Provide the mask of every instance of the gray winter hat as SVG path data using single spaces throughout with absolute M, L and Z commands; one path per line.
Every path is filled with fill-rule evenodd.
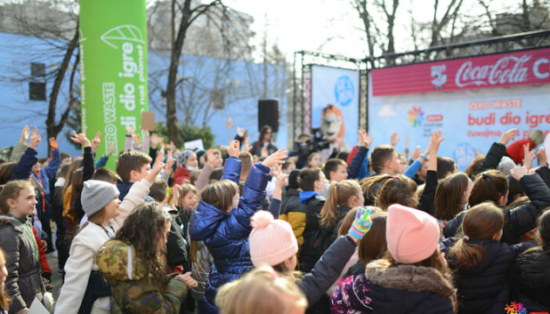
M 89 180 L 84 183 L 81 198 L 82 207 L 87 216 L 89 217 L 101 210 L 118 196 L 120 193 L 115 185 L 103 181 L 95 180 Z
M 185 166 L 188 160 L 194 153 L 193 151 L 189 150 L 184 150 L 184 151 L 180 153 L 177 157 L 177 165 L 182 167 L 185 168 Z

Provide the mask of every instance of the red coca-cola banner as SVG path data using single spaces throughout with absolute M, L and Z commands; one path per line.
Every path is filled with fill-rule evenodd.
M 508 87 L 525 85 L 546 84 L 550 83 L 550 48 L 510 53 L 442 61 L 372 70 L 372 86 L 373 96 L 384 96 L 442 92 L 489 88 Z

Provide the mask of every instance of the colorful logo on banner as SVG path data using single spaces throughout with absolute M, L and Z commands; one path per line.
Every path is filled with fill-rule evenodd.
M 353 100 L 355 95 L 355 88 L 353 83 L 350 78 L 346 75 L 345 75 L 338 78 L 334 87 L 335 99 L 338 104 L 344 107 L 348 106 Z
M 470 162 L 476 157 L 476 153 L 475 149 L 471 144 L 467 143 L 460 143 L 455 147 L 453 157 L 459 169 L 463 169 L 470 165 Z
M 413 127 L 417 127 L 421 126 L 423 121 L 424 121 L 424 113 L 420 107 L 417 107 L 413 106 L 408 112 L 409 117 L 408 120 L 409 123 L 412 123 Z
M 504 310 L 505 310 L 506 314 L 526 314 L 528 313 L 526 308 L 524 308 L 522 303 L 517 303 L 514 301 L 507 305 L 506 306 Z

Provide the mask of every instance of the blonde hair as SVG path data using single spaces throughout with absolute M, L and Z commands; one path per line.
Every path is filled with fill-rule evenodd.
M 531 130 L 528 135 L 528 138 L 535 143 L 534 144 L 535 147 L 539 145 L 544 142 L 545 138 L 545 137 L 542 131 L 538 130 Z
M 333 182 L 329 187 L 326 201 L 321 211 L 321 226 L 328 228 L 333 227 L 337 222 L 339 218 L 338 215 L 338 208 L 347 204 L 347 203 L 352 196 L 356 196 L 359 197 L 362 192 L 360 186 L 357 181 L 351 180 L 344 180 L 339 183 Z
M 223 314 L 284 314 L 297 307 L 307 308 L 307 300 L 301 291 L 291 278 L 278 275 L 270 266 L 264 266 L 255 269 L 240 279 L 227 284 L 223 286 L 219 289 L 215 300 L 218 308 L 220 308 Z

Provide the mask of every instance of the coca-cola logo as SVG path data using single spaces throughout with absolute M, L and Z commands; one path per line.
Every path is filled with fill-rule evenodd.
M 482 65 L 474 66 L 472 61 L 464 62 L 459 69 L 455 78 L 455 82 L 458 87 L 494 85 L 507 84 L 522 83 L 527 81 L 528 68 L 523 65 L 531 59 L 531 55 L 522 55 L 521 57 L 511 56 L 507 56 L 500 59 L 494 64 Z

